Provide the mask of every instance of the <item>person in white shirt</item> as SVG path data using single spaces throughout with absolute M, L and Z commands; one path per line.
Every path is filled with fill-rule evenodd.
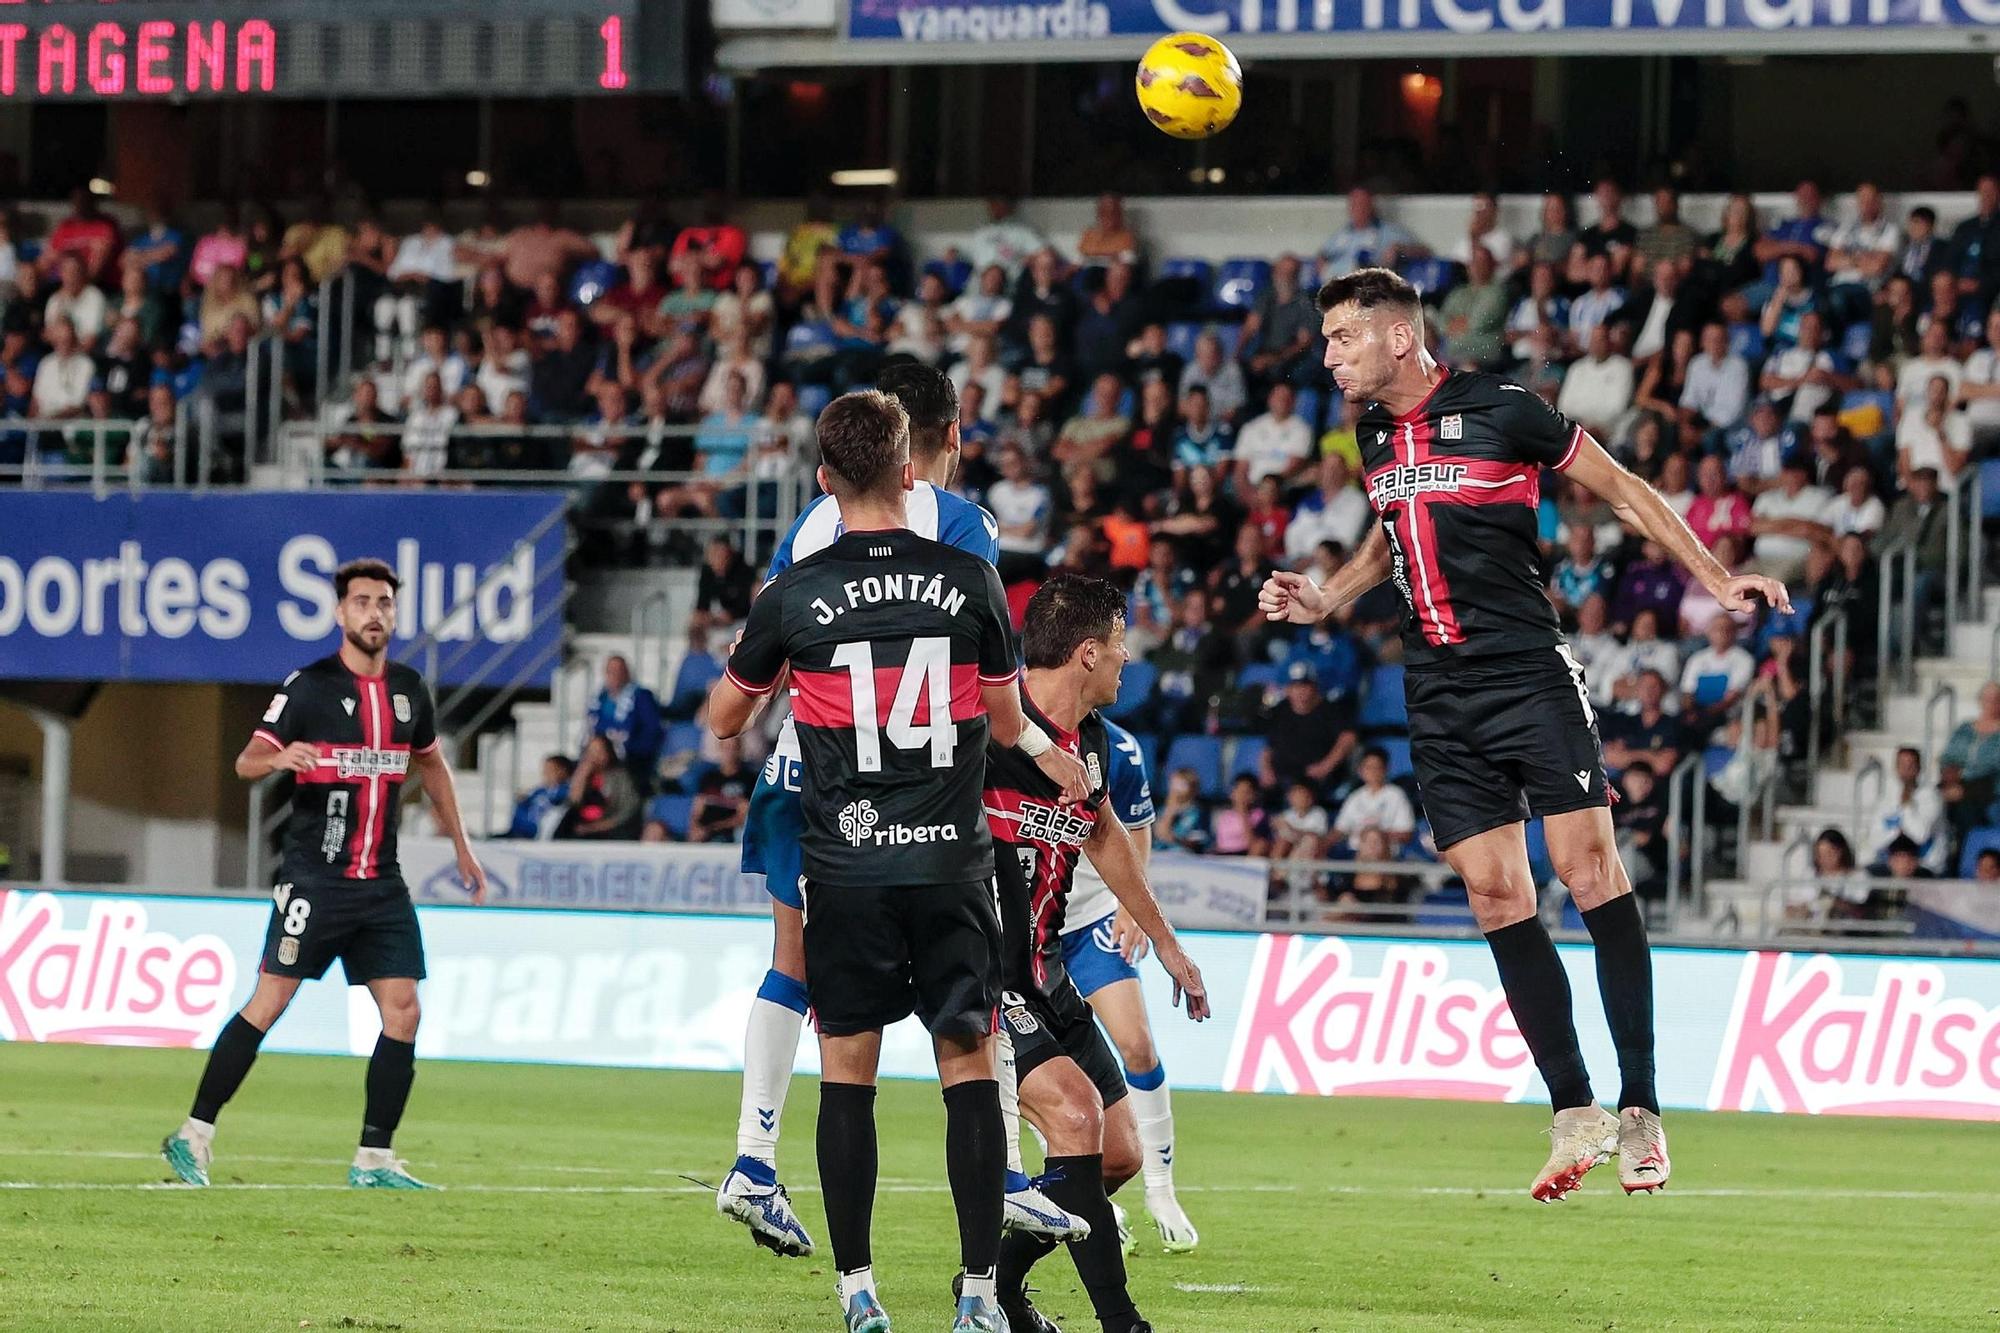
M 1655 673 L 1662 683 L 1681 679 L 1682 663 L 1678 640 L 1660 637 L 1660 612 L 1648 606 L 1634 616 L 1629 641 L 1608 658 L 1595 677 L 1598 683 L 1592 693 L 1600 704 L 1616 705 L 1625 711 L 1636 711 L 1641 701 L 1640 681 L 1648 673 Z M 1681 704 L 1677 696 L 1663 693 L 1660 705 L 1667 713 L 1677 713 Z
M 449 312 L 447 306 L 455 294 L 457 242 L 444 228 L 442 212 L 433 207 L 426 209 L 419 231 L 398 241 L 386 275 L 394 290 L 379 297 L 374 307 L 378 360 L 390 360 L 389 338 L 400 332 L 405 356 L 414 353 L 419 327 Z
M 1934 376 L 1928 383 L 1921 407 L 1906 408 L 1896 434 L 1898 476 L 1906 488 L 1911 473 L 1929 467 L 1937 471 L 1940 489 L 1947 494 L 1954 493 L 1970 465 L 1972 432 L 1964 413 L 1951 410 L 1952 385 L 1942 376 Z
M 447 468 L 450 436 L 458 421 L 458 412 L 448 401 L 442 375 L 432 370 L 424 378 L 410 408 L 405 415 L 402 448 L 405 471 L 413 477 L 431 477 Z
M 86 405 L 95 371 L 93 359 L 80 348 L 74 326 L 66 319 L 55 319 L 45 326 L 51 349 L 38 365 L 33 379 L 30 414 L 35 419 L 56 419 L 81 415 Z
M 1234 452 L 1237 494 L 1248 497 L 1266 476 L 1275 476 L 1288 486 L 1310 466 L 1313 441 L 1309 424 L 1294 414 L 1295 392 L 1289 384 L 1281 382 L 1271 387 L 1267 399 L 1267 412 L 1250 420 L 1239 433 Z
M 1345 799 L 1334 822 L 1334 829 L 1350 844 L 1363 829 L 1377 828 L 1387 836 L 1392 853 L 1399 853 L 1415 833 L 1415 814 L 1407 795 L 1400 787 L 1388 783 L 1388 755 L 1381 747 L 1368 747 L 1357 764 L 1361 783 Z
M 1737 622 L 1729 615 L 1715 615 L 1705 626 L 1706 645 L 1689 656 L 1681 673 L 1682 714 L 1690 727 L 1712 730 L 1730 715 L 1754 676 L 1755 660 L 1737 642 Z
M 746 339 L 740 332 L 726 344 L 718 347 L 715 360 L 698 395 L 698 410 L 705 416 L 722 410 L 726 395 L 730 375 L 742 375 L 745 388 L 745 406 L 752 412 L 757 411 L 763 400 L 766 381 L 764 364 L 751 353 Z
M 1683 429 L 1695 434 L 1709 429 L 1730 426 L 1742 417 L 1749 401 L 1750 383 L 1747 362 L 1729 352 L 1727 328 L 1718 321 L 1704 325 L 1700 335 L 1701 353 L 1690 362 L 1679 402 Z
M 1000 479 L 987 488 L 984 501 L 999 527 L 998 546 L 1002 557 L 1003 577 L 1019 575 L 1003 566 L 1013 563 L 1017 569 L 1041 565 L 1049 544 L 1053 505 L 1049 489 L 1030 477 L 1026 455 L 1017 443 L 1010 441 L 1000 449 Z
M 1875 294 L 1893 271 L 1903 248 L 1903 230 L 1885 214 L 1881 191 L 1874 183 L 1863 181 L 1854 190 L 1856 217 L 1833 228 L 1827 238 L 1828 251 L 1825 258 L 1830 298 L 1843 319 L 1865 318 Z
M 1824 489 L 1809 484 L 1809 462 L 1796 454 L 1783 461 L 1778 485 L 1759 494 L 1752 508 L 1753 559 L 1746 570 L 1789 581 L 1797 578 L 1814 543 L 1832 537 L 1827 521 L 1832 498 Z
M 1632 361 L 1612 351 L 1609 327 L 1599 322 L 1588 333 L 1588 355 L 1572 364 L 1563 378 L 1556 408 L 1599 438 L 1612 439 L 1614 426 L 1631 404 L 1634 385 Z
M 520 346 L 517 330 L 496 321 L 486 330 L 484 354 L 475 381 L 486 402 L 488 411 L 496 413 L 503 409 L 509 397 L 516 392 L 526 394 L 529 387 L 530 359 L 526 350 Z
M 947 374 L 957 391 L 963 395 L 968 384 L 979 384 L 983 391 L 981 414 L 986 421 L 996 421 L 1001 414 L 1008 376 L 997 355 L 995 337 L 981 333 L 970 338 L 965 349 L 965 358 L 955 363 Z
M 1318 488 L 1300 501 L 1285 532 L 1284 545 L 1287 559 L 1296 569 L 1312 558 L 1321 542 L 1334 541 L 1345 551 L 1354 552 L 1374 517 L 1366 496 L 1354 485 L 1346 459 L 1337 453 L 1326 453 L 1319 461 Z
M 1472 195 L 1472 206 L 1465 233 L 1455 243 L 1447 256 L 1461 265 L 1469 266 L 1474 246 L 1486 249 L 1503 273 L 1513 267 L 1516 243 L 1513 237 L 1499 224 L 1497 199 L 1492 193 L 1483 191 Z
M 1974 441 L 1984 449 L 2000 442 L 2000 305 L 1989 313 L 1985 326 L 1986 344 L 1972 352 L 1964 363 L 1958 391 Z
M 1221 339 L 1213 331 L 1205 331 L 1197 338 L 1195 359 L 1183 369 L 1177 394 L 1184 399 L 1190 389 L 1199 386 L 1207 391 L 1211 409 L 1218 420 L 1228 423 L 1247 405 L 1248 393 L 1241 367 L 1237 362 L 1224 358 Z
M 1013 302 L 1007 293 L 1008 275 L 1005 267 L 995 264 L 980 270 L 977 278 L 952 304 L 946 313 L 945 322 L 949 336 L 948 345 L 952 351 L 961 355 L 968 355 L 971 341 L 978 337 L 997 339 L 1000 330 L 1012 313 Z
M 455 398 L 465 382 L 468 368 L 463 357 L 451 350 L 446 330 L 439 326 L 430 326 L 421 331 L 419 352 L 406 367 L 397 401 L 415 401 L 420 397 L 424 382 L 431 374 L 439 375 L 447 398 Z
M 1874 494 L 1874 482 L 1867 468 L 1857 467 L 1850 469 L 1843 479 L 1841 493 L 1828 508 L 1825 520 L 1835 539 L 1852 534 L 1867 538 L 1880 530 L 1886 520 L 1886 509 L 1882 500 Z
M 1009 281 L 1016 277 L 1029 257 L 1047 246 L 1048 242 L 1035 228 L 1022 221 L 1015 215 L 1016 201 L 1003 195 L 988 199 L 988 222 L 975 230 L 969 241 L 970 259 L 976 270 L 998 264 L 1005 272 Z
M 1896 380 L 1896 398 L 1898 409 L 1906 414 L 1924 403 L 1931 378 L 1944 377 L 1955 393 L 1963 373 L 1963 364 L 1949 354 L 1950 331 L 1942 322 L 1934 321 L 1921 332 L 1919 345 L 1920 355 L 1904 362 Z
M 1589 289 L 1572 301 L 1569 312 L 1569 335 L 1571 347 L 1578 352 L 1587 347 L 1591 332 L 1625 304 L 1626 295 L 1623 290 L 1614 286 L 1612 260 L 1608 254 L 1591 255 L 1584 266 Z
M 1925 785 L 1922 780 L 1922 757 L 1918 748 L 1903 746 L 1896 754 L 1896 782 L 1884 796 L 1873 818 L 1866 861 L 1872 866 L 1885 862 L 1889 846 L 1904 836 L 1917 846 L 1920 863 L 1935 874 L 1945 873 L 1951 840 L 1941 795 L 1935 784 Z
M 1766 362 L 1760 381 L 1761 392 L 1780 400 L 1789 399 L 1788 420 L 1801 423 L 1809 422 L 1818 407 L 1831 398 L 1841 382 L 1832 355 L 1822 347 L 1824 332 L 1820 315 L 1809 310 L 1799 318 L 1797 342 L 1774 353 Z
M 89 283 L 84 263 L 79 255 L 64 255 L 59 263 L 60 285 L 49 297 L 44 308 L 44 325 L 66 318 L 75 330 L 78 342 L 86 349 L 94 346 L 107 321 L 109 306 L 103 291 Z

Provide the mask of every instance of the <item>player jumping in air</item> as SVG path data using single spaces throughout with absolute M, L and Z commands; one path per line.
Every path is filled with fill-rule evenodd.
M 1066 909 L 1061 939 L 1063 959 L 1071 979 L 1119 1051 L 1144 1153 L 1145 1203 L 1168 1253 L 1192 1252 L 1200 1238 L 1178 1200 L 1172 1179 L 1175 1144 L 1172 1108 L 1165 1069 L 1155 1047 L 1136 964 L 1144 959 L 1151 945 L 1130 915 L 1122 909 L 1087 854 L 1076 869 L 1076 888 Z M 1155 811 L 1143 754 L 1135 737 L 1107 719 L 1103 724 L 1109 742 L 1108 801 L 1112 814 L 1126 830 L 1142 871 L 1148 867 Z
M 962 1288 L 956 1333 L 1004 1333 L 996 1289 L 1007 1160 L 992 1033 L 1000 986 L 1000 925 L 993 881 L 993 847 L 980 806 L 988 742 L 1021 750 L 1072 802 L 1086 796 L 1083 767 L 1023 717 L 1004 592 L 991 564 L 907 530 L 905 504 L 913 484 L 907 414 L 893 397 L 867 390 L 835 400 L 817 421 L 821 483 L 837 501 L 844 532 L 826 548 L 783 571 L 760 595 L 708 705 L 709 726 L 719 737 L 737 735 L 789 669 L 802 767 L 804 952 L 807 994 L 818 1025 L 822 1062 L 818 1160 L 841 1303 L 848 1333 L 887 1333 L 890 1323 L 875 1294 L 870 1237 L 877 1169 L 874 1099 L 883 1029 L 915 1012 L 932 1034 L 947 1115 L 946 1167 L 961 1230 Z
M 1142 1141 L 1121 1069 L 1067 971 L 1061 933 L 1080 855 L 1090 857 L 1117 903 L 1152 943 L 1191 1019 L 1201 1022 L 1210 1012 L 1200 972 L 1186 955 L 1146 883 L 1140 861 L 1119 818 L 1103 816 L 1112 756 L 1097 709 L 1115 700 L 1126 656 L 1123 594 L 1103 580 L 1058 573 L 1035 592 L 1024 613 L 1024 707 L 1029 720 L 1054 735 L 1060 748 L 1081 757 L 1089 777 L 1090 798 L 1065 809 L 1056 784 L 1014 752 L 995 748 L 989 754 L 984 801 L 993 836 L 1005 937 L 1003 1031 L 1013 1050 L 1021 1108 L 1049 1138 L 1043 1189 L 1056 1203 L 1089 1223 L 1091 1233 L 1068 1247 L 1104 1333 L 1143 1333 L 1147 1329 L 1126 1288 L 1123 1254 L 1109 1196 L 1143 1167 Z M 1030 1268 L 1055 1248 L 1047 1238 L 1016 1232 L 1002 1246 L 999 1301 L 1015 1333 L 1053 1333 L 1054 1325 L 1027 1301 L 1024 1283 Z
M 1553 1149 L 1530 1191 L 1537 1200 L 1557 1201 L 1614 1152 L 1627 1193 L 1663 1188 L 1671 1169 L 1655 1091 L 1652 971 L 1644 921 L 1616 851 L 1595 716 L 1582 674 L 1546 597 L 1536 521 L 1541 468 L 1551 467 L 1610 503 L 1622 522 L 1668 549 L 1727 612 L 1749 612 L 1759 598 L 1789 612 L 1786 588 L 1773 578 L 1729 575 L 1653 488 L 1615 463 L 1592 437 L 1521 386 L 1491 374 L 1445 370 L 1426 351 L 1418 293 L 1392 271 L 1369 267 L 1330 281 L 1319 292 L 1328 369 L 1346 398 L 1367 405 L 1357 425 L 1370 501 L 1381 521 L 1324 589 L 1300 573 L 1276 572 L 1259 594 L 1268 618 L 1310 625 L 1335 613 L 1388 576 L 1404 595 L 1405 688 L 1414 766 L 1439 849 L 1465 883 L 1518 1026 L 1548 1088 L 1554 1112 Z M 1623 1082 L 1616 1117 L 1597 1106 L 1578 1044 L 1564 963 L 1539 918 L 1523 829 L 1530 815 L 1542 816 L 1554 869 L 1578 905 L 1595 947 L 1598 983 Z
M 216 1118 L 246 1077 L 268 1030 L 285 1011 L 303 980 L 321 978 L 338 957 L 349 985 L 366 985 L 379 1008 L 382 1030 L 367 1068 L 363 1129 L 348 1184 L 361 1188 L 430 1189 L 391 1154 L 391 1142 L 411 1090 L 419 1015 L 417 984 L 427 973 L 418 920 L 396 858 L 401 786 L 414 768 L 439 825 L 455 844 L 459 875 L 477 903 L 485 901 L 486 878 L 463 832 L 450 767 L 438 748 L 432 699 L 418 671 L 385 658 L 396 620 L 398 580 L 389 564 L 357 559 L 335 571 L 335 618 L 344 635 L 339 651 L 289 675 L 234 765 L 238 777 L 255 782 L 276 771 L 291 774 L 291 811 L 285 830 L 282 866 L 257 983 L 251 998 L 217 1035 L 187 1120 L 162 1145 L 163 1156 L 182 1182 L 208 1185 Z
M 758 1243 L 787 1256 L 808 1256 L 814 1247 L 776 1174 L 776 1148 L 807 1005 L 801 901 L 802 769 L 794 720 L 788 716 L 754 791 L 744 836 L 743 870 L 763 875 L 773 902 L 774 934 L 773 962 L 753 1002 L 745 1039 L 744 1072 L 737 1137 L 738 1157 L 717 1191 L 720 1213 L 747 1226 Z M 910 458 L 917 481 L 904 499 L 909 530 L 972 554 L 990 565 L 997 562 L 997 525 L 981 507 L 946 490 L 959 460 L 958 401 L 953 383 L 939 371 L 911 362 L 889 364 L 878 376 L 878 387 L 898 400 L 910 418 Z M 767 583 L 798 562 L 830 546 L 844 531 L 839 507 L 831 495 L 822 495 L 804 510 L 773 553 Z M 1006 1224 L 1064 1239 L 1085 1229 L 1047 1201 L 1023 1174 L 1009 1169 Z

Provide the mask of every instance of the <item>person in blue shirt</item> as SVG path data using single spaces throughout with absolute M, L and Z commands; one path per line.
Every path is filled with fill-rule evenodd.
M 542 785 L 528 791 L 517 802 L 506 837 L 513 839 L 541 840 L 545 835 L 544 830 L 553 831 L 554 817 L 566 804 L 575 765 L 564 755 L 549 755 L 543 760 Z
M 753 1001 L 745 1040 L 744 1077 L 737 1138 L 739 1156 L 717 1191 L 718 1212 L 749 1227 L 757 1243 L 782 1255 L 801 1257 L 812 1254 L 813 1242 L 795 1214 L 775 1169 L 775 1153 L 802 1026 L 808 1007 L 805 972 L 801 850 L 803 763 L 793 724 L 788 717 L 753 792 L 743 838 L 742 870 L 763 875 L 772 898 L 775 934 L 772 964 Z M 879 374 L 878 387 L 898 399 L 910 416 L 910 459 L 918 479 L 905 500 L 909 530 L 998 564 L 998 525 L 988 512 L 948 491 L 961 448 L 957 394 L 947 376 L 910 358 L 888 363 Z M 802 512 L 775 550 L 765 581 L 832 544 L 844 531 L 835 498 L 823 494 Z M 1007 1181 L 1007 1224 L 1067 1239 L 1082 1225 L 1044 1198 L 1025 1175 L 1010 1171 Z
M 642 796 L 651 791 L 664 741 L 664 724 L 656 694 L 633 681 L 627 659 L 615 654 L 605 660 L 604 683 L 593 702 L 590 715 L 591 736 L 603 736 L 626 765 Z
M 1800 180 L 1794 191 L 1795 216 L 1776 223 L 1754 246 L 1754 257 L 1764 265 L 1761 279 L 1747 294 L 1754 306 L 1761 307 L 1779 283 L 1779 261 L 1787 257 L 1796 257 L 1804 267 L 1807 281 L 1816 285 L 1821 275 L 1826 251 L 1825 239 L 1832 227 L 1821 214 L 1822 200 L 1820 189 L 1814 180 Z
M 1079 860 L 1061 937 L 1064 967 L 1120 1053 L 1144 1151 L 1145 1204 L 1169 1253 L 1194 1250 L 1200 1237 L 1176 1197 L 1172 1171 L 1175 1152 L 1174 1125 L 1166 1072 L 1154 1044 L 1137 966 L 1149 950 L 1146 937 L 1124 912 L 1087 856 Z M 1110 771 L 1107 776 L 1108 808 L 1129 833 L 1142 870 L 1150 864 L 1155 809 L 1141 748 L 1132 734 L 1106 719 Z

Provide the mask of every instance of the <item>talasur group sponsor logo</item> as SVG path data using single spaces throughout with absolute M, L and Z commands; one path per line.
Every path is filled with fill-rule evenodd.
M 1348 941 L 1265 935 L 1260 937 L 1222 1086 L 1233 1091 L 1432 1097 L 1499 1101 L 1520 1099 L 1535 1080 L 1533 1065 L 1500 988 L 1452 976 L 1446 951 L 1427 945 L 1389 945 L 1376 972 L 1363 976 Z
M 0 891 L 0 1039 L 31 1041 L 66 1041 L 155 1046 L 195 1046 L 222 1022 L 236 982 L 237 963 L 231 949 L 218 937 L 204 933 L 181 938 L 150 928 L 146 904 L 129 898 L 94 902 L 81 926 L 66 926 L 63 900 L 45 892 Z
M 1992 1119 L 2000 1119 L 2000 1010 L 1948 992 L 1946 970 L 1931 962 L 1885 962 L 1876 967 L 1872 987 L 1862 995 L 1847 992 L 1847 972 L 1852 965 L 1832 956 L 1753 952 L 1745 957 L 1709 1099 L 1715 1109 Z

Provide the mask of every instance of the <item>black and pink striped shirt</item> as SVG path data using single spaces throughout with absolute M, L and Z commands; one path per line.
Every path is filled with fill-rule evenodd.
M 1421 667 L 1460 658 L 1539 649 L 1563 642 L 1557 617 L 1544 592 L 1547 572 L 1538 537 L 1541 471 L 1568 468 L 1581 445 L 1583 431 L 1523 386 L 1485 372 L 1446 371 L 1427 397 L 1408 413 L 1395 415 L 1372 402 L 1356 424 L 1367 493 L 1390 542 L 1393 578 L 1406 603 L 1403 633 L 1406 663 Z
M 285 827 L 281 878 L 293 882 L 401 880 L 396 853 L 401 789 L 408 777 L 413 754 L 427 754 L 437 747 L 433 701 L 419 672 L 393 661 L 380 676 L 356 676 L 336 653 L 292 673 L 271 700 L 254 735 L 279 749 L 300 740 L 314 744 L 321 755 L 313 770 L 290 776 L 291 813 Z

